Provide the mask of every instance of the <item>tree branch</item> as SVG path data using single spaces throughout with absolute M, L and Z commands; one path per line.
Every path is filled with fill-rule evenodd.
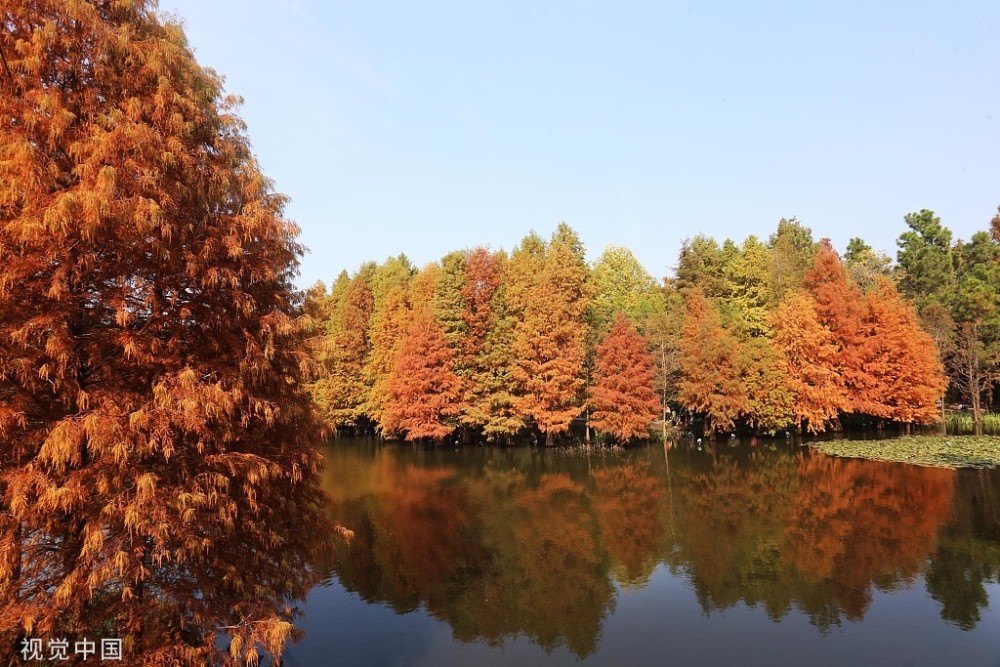
M 10 80 L 13 81 L 13 76 L 6 59 L 2 49 L 0 49 L 0 64 L 2 64 L 3 71 Z

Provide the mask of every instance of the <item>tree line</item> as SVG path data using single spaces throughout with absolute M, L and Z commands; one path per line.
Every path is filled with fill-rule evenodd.
M 896 263 L 858 238 L 851 239 L 843 256 L 796 219 L 782 220 L 766 241 L 751 235 L 740 243 L 699 235 L 684 242 L 673 274 L 659 281 L 646 272 L 628 248 L 611 246 L 590 266 L 577 233 L 562 223 L 547 240 L 531 232 L 510 252 L 483 248 L 455 251 L 418 270 L 405 255 L 363 264 L 352 276 L 342 271 L 329 289 L 319 282 L 306 293 L 305 311 L 319 326 L 311 348 L 321 373 L 310 389 L 329 427 L 339 431 L 375 431 L 383 437 L 441 441 L 445 438 L 510 443 L 525 437 L 553 442 L 575 435 L 623 442 L 648 437 L 654 420 L 665 424 L 678 414 L 706 433 L 795 431 L 815 433 L 859 425 L 874 426 L 940 423 L 948 399 L 970 406 L 977 424 L 991 401 L 1000 355 L 1000 216 L 992 221 L 992 230 L 957 242 L 930 210 L 906 215 Z

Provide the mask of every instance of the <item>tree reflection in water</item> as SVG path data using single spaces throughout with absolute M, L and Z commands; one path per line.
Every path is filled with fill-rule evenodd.
M 605 618 L 613 611 L 619 590 L 643 587 L 660 564 L 688 579 L 704 611 L 708 614 L 738 605 L 760 606 L 776 621 L 797 610 L 822 632 L 844 621 L 861 621 L 869 608 L 875 590 L 889 591 L 911 586 L 923 575 L 930 594 L 941 603 L 944 618 L 964 628 L 974 627 L 987 600 L 984 584 L 996 580 L 1000 562 L 1000 489 L 995 472 L 965 473 L 884 463 L 834 459 L 789 446 L 698 451 L 674 449 L 666 460 L 660 446 L 590 457 L 527 449 L 466 449 L 450 452 L 370 444 L 332 447 L 326 481 L 333 519 L 356 530 L 356 540 L 322 567 L 367 601 L 387 603 L 400 613 L 422 608 L 449 624 L 456 640 L 500 646 L 521 635 L 549 652 L 562 645 L 581 658 L 596 652 Z

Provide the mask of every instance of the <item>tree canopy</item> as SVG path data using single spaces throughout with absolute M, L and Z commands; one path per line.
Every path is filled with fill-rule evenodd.
M 850 239 L 843 260 L 829 239 L 813 240 L 812 231 L 794 219 L 782 220 L 766 243 L 751 235 L 739 243 L 700 235 L 682 244 L 676 274 L 657 282 L 626 248 L 610 246 L 589 266 L 579 236 L 563 223 L 548 240 L 530 232 L 510 254 L 480 248 L 453 252 L 418 272 L 401 255 L 378 266 L 367 265 L 316 301 L 334 304 L 327 309 L 328 351 L 321 361 L 329 383 L 317 382 L 313 392 L 333 428 L 350 429 L 374 422 L 385 436 L 404 433 L 386 419 L 385 406 L 408 323 L 425 305 L 445 338 L 450 357 L 449 370 L 458 380 L 457 412 L 446 419 L 462 441 L 514 442 L 520 439 L 569 440 L 590 438 L 591 427 L 621 441 L 629 438 L 598 404 L 609 388 L 609 358 L 629 361 L 614 372 L 622 377 L 644 376 L 646 360 L 651 359 L 658 411 L 648 413 L 644 379 L 618 407 L 643 417 L 631 433 L 647 433 L 655 419 L 670 420 L 707 433 L 733 431 L 764 433 L 801 429 L 816 432 L 853 425 L 926 424 L 940 420 L 940 402 L 950 397 L 968 401 L 977 416 L 988 406 L 1000 359 L 1000 244 L 984 231 L 950 245 L 951 233 L 928 211 L 905 217 L 910 230 L 901 236 L 901 263 L 895 268 L 861 238 Z M 338 344 L 351 286 L 371 282 L 373 297 L 367 328 Z M 619 346 L 632 346 L 632 337 L 610 336 L 624 316 L 644 341 L 645 355 L 606 348 L 609 337 Z M 346 354 L 352 359 L 353 396 L 323 389 L 347 386 L 336 360 Z M 945 255 L 951 263 L 939 281 L 914 278 L 933 275 Z M 370 341 L 358 358 L 358 341 Z
M 614 324 L 597 347 L 594 377 L 590 392 L 590 400 L 593 410 L 591 424 L 596 429 L 624 442 L 634 438 L 647 438 L 649 427 L 659 411 L 659 405 L 653 387 L 654 363 L 648 348 L 649 344 L 636 330 L 624 314 L 619 313 Z
M 115 633 L 137 664 L 216 662 L 216 637 L 229 635 L 232 662 L 264 649 L 276 656 L 292 633 L 292 601 L 308 589 L 307 554 L 320 525 L 315 484 L 319 456 L 312 447 L 318 427 L 307 393 L 306 323 L 291 283 L 301 251 L 295 226 L 283 216 L 284 199 L 259 170 L 233 99 L 223 95 L 221 78 L 197 64 L 179 26 L 161 19 L 151 2 L 2 2 L 0 85 L 0 641 L 11 647 L 19 637 Z

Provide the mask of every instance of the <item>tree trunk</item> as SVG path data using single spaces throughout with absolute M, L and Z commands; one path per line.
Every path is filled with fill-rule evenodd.
M 664 445 L 666 445 L 667 439 L 667 432 L 666 421 L 667 415 L 665 402 L 663 406 L 662 417 L 662 436 Z
M 974 432 L 976 436 L 980 436 L 983 434 L 981 412 L 981 397 L 978 391 L 974 391 L 972 394 L 972 402 L 974 426 Z
M 945 407 L 946 399 L 946 395 L 947 389 L 942 393 L 941 402 L 941 414 L 942 418 L 941 427 L 941 435 L 947 435 L 947 427 Z

